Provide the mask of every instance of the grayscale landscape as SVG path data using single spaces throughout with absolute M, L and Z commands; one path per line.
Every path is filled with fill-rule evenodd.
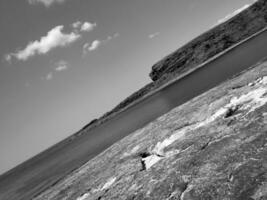
M 94 119 L 78 131 L 54 144 L 33 157 L 0 175 L 0 200 L 120 200 L 140 200 L 144 199 L 169 200 L 267 200 L 267 59 L 267 0 L 258 0 L 222 20 L 201 34 L 180 47 L 152 66 L 148 75 L 152 81 L 133 93 L 100 117 Z M 5 55 L 6 63 L 12 64 L 15 60 L 26 60 L 35 54 L 44 54 L 35 50 L 29 53 L 38 43 L 42 44 L 43 39 L 29 44 L 27 49 Z M 98 25 L 80 22 L 72 25 L 75 29 L 70 35 L 78 34 L 77 37 L 82 37 L 82 32 L 91 31 Z M 54 71 L 60 72 L 68 68 L 66 63 L 61 62 Z M 116 33 L 101 42 L 101 46 L 120 36 Z M 149 34 L 149 38 L 159 37 L 160 33 Z M 85 50 L 90 52 L 97 43 L 93 44 Z M 51 6 L 49 1 L 41 1 L 47 7 Z M 60 5 L 65 1 L 54 1 Z M 54 73 L 47 81 L 53 79 Z M 99 99 L 104 102 L 110 99 Z M 80 33 L 75 27 L 80 27 Z

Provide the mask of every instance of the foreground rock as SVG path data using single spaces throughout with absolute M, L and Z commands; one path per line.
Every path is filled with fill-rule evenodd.
M 35 200 L 47 199 L 56 200 L 79 200 L 116 199 L 135 200 L 139 199 L 198 200 L 219 199 L 230 200 L 234 199 L 241 200 L 260 200 L 267 199 L 267 60 L 230 81 L 226 82 L 181 106 L 174 109 L 170 112 L 118 142 L 86 164 L 66 177 L 48 190 L 39 195 Z

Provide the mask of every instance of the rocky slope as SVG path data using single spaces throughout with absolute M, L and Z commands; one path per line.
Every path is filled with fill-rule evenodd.
M 267 61 L 263 61 L 246 72 L 232 79 L 178 107 L 113 145 L 108 149 L 73 172 L 49 189 L 37 196 L 34 200 L 105 200 L 117 199 L 132 200 L 154 199 L 179 200 L 262 200 L 267 199 Z

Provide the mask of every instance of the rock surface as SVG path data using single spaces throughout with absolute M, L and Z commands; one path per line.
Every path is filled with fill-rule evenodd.
M 232 18 L 226 22 L 219 25 L 210 30 L 191 41 L 187 44 L 177 50 L 154 65 L 150 74 L 151 80 L 159 82 L 165 82 L 180 74 L 185 72 L 197 66 L 212 57 L 255 33 L 263 28 L 267 25 L 267 0 L 258 0 L 256 3 L 236 16 Z
M 265 61 L 232 79 L 178 107 L 113 145 L 105 151 L 76 170 L 47 190 L 37 196 L 33 200 L 113 200 L 141 200 L 145 199 L 166 200 L 260 200 L 267 199 L 267 61 Z

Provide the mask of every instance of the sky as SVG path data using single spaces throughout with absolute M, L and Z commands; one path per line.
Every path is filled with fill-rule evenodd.
M 54 144 L 76 132 L 93 119 L 98 118 L 132 93 L 151 81 L 148 76 L 152 65 L 190 40 L 217 24 L 222 22 L 251 4 L 254 0 L 130 0 L 5 0 L 0 0 L 0 7 L 0 148 L 0 174 L 12 168 Z

